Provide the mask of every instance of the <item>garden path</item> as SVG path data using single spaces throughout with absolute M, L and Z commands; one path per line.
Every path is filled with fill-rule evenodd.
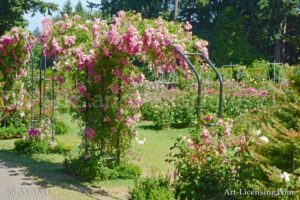
M 46 188 L 44 188 L 36 184 L 32 178 L 25 175 L 25 168 L 17 167 L 6 162 L 0 160 L 0 200 L 56 200 L 51 192 Z

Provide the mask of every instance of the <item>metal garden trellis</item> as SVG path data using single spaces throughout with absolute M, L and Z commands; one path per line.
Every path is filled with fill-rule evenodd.
M 47 81 L 51 81 L 51 114 L 49 117 L 51 121 L 51 137 L 52 143 L 54 140 L 54 114 L 55 94 L 54 88 L 55 86 L 55 82 L 54 78 L 55 68 L 51 66 L 52 74 L 52 78 L 47 78 L 47 72 L 46 74 L 47 66 L 47 59 L 46 55 L 42 54 L 41 57 L 41 61 L 38 67 L 39 69 L 39 74 L 35 76 L 35 55 L 33 51 L 32 50 L 30 51 L 31 57 L 31 108 L 30 113 L 31 111 L 30 120 L 30 126 L 33 127 L 36 121 L 37 122 L 41 122 L 42 119 L 46 119 L 46 102 L 47 98 L 46 89 Z M 35 116 L 35 85 L 36 81 L 35 80 L 39 81 L 38 82 L 39 92 L 38 90 L 39 96 L 39 111 L 38 116 Z M 41 43 L 37 43 L 38 46 Z
M 172 45 L 175 51 L 181 55 L 187 63 L 188 65 L 195 75 L 197 79 L 198 86 L 197 95 L 198 93 L 197 100 L 197 116 L 199 119 L 201 108 L 201 96 L 202 92 L 201 91 L 202 85 L 202 81 L 200 73 L 197 71 L 195 67 L 189 59 L 188 56 L 198 56 L 202 58 L 213 70 L 217 76 L 218 79 L 220 84 L 219 91 L 219 106 L 218 117 L 221 118 L 222 118 L 222 114 L 223 96 L 223 80 L 221 75 L 216 68 L 209 58 L 208 58 L 199 51 L 196 53 L 185 53 L 180 50 L 174 45 Z

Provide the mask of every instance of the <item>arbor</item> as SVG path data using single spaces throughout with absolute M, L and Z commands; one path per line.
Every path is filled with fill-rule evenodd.
M 0 5 L 6 5 L 0 7 L 0 36 L 10 29 L 15 26 L 20 26 L 24 27 L 25 23 L 23 16 L 26 13 L 32 13 L 33 15 L 37 12 L 39 12 L 43 14 L 51 14 L 53 10 L 54 11 L 57 10 L 58 6 L 56 4 L 52 3 L 47 3 L 40 0 L 0 0 Z

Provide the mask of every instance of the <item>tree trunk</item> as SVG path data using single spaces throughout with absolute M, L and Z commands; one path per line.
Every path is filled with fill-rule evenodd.
M 275 45 L 275 50 L 274 55 L 275 63 L 278 63 L 282 62 L 282 40 L 276 40 Z
M 176 21 L 178 14 L 178 1 L 180 0 L 174 0 L 174 21 Z

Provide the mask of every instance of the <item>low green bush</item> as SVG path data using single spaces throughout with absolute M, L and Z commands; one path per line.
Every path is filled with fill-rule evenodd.
M 19 138 L 26 134 L 27 130 L 27 128 L 22 126 L 23 127 L 18 127 L 11 126 L 4 128 L 0 128 L 0 139 L 6 139 Z
M 68 173 L 73 175 L 77 175 L 88 181 L 97 180 L 125 179 L 131 179 L 139 177 L 142 173 L 141 168 L 135 165 L 129 163 L 123 162 L 119 164 L 116 163 L 115 160 L 108 159 L 104 159 L 98 156 L 91 156 L 93 157 L 86 156 L 74 157 L 68 153 L 65 158 L 64 163 L 65 168 Z
M 39 137 L 34 137 L 36 138 L 21 139 L 17 139 L 14 144 L 15 144 L 15 146 L 14 150 L 20 153 L 26 154 L 43 153 L 54 153 L 63 154 L 72 150 L 70 145 L 60 143 L 52 142 L 49 143 L 49 140 L 43 139 L 42 139 Z
M 153 177 L 149 177 L 136 180 L 134 186 L 129 193 L 129 200 L 175 200 L 175 198 L 170 182 L 170 178 L 161 176 L 151 176 Z
M 54 130 L 56 135 L 62 135 L 67 133 L 68 127 L 64 122 L 56 120 L 54 126 Z

